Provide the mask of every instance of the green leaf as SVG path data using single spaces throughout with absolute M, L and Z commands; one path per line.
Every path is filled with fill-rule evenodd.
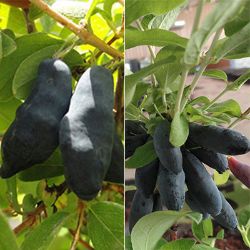
M 250 79 L 250 70 L 248 70 L 237 79 L 233 82 L 231 83 L 227 86 L 227 90 L 233 91 L 237 91 L 238 90 L 243 86 L 246 81 Z
M 190 250 L 195 243 L 195 240 L 191 239 L 180 239 L 178 240 L 174 240 L 176 241 L 169 242 L 165 245 L 160 248 L 160 250 Z
M 160 15 L 172 10 L 179 6 L 184 4 L 186 0 L 181 0 L 169 1 L 161 0 L 157 1 L 157 5 L 155 1 L 147 0 L 128 0 L 126 1 L 125 10 L 125 15 L 126 25 L 128 25 L 133 21 L 139 18 L 148 14 Z
M 224 238 L 224 230 L 222 229 L 217 233 L 216 238 L 217 239 L 223 240 Z
M 173 62 L 175 59 L 175 57 L 173 56 L 171 56 L 167 58 L 154 63 L 144 68 L 139 71 L 130 75 L 127 75 L 125 78 L 125 82 L 126 84 L 130 84 L 130 82 L 131 82 L 135 83 L 139 81 L 145 77 L 156 72 L 160 67 L 166 64 Z
M 103 8 L 105 11 L 106 12 L 110 15 L 108 16 L 112 16 L 112 14 L 111 13 L 113 4 L 116 3 L 116 0 L 107 0 L 103 2 L 105 3 L 104 4 Z
M 126 32 L 126 39 L 125 48 L 127 49 L 141 45 L 149 45 L 163 47 L 163 46 L 172 45 L 181 46 L 179 47 L 185 48 L 187 43 L 187 39 L 180 36 L 173 32 L 165 30 L 157 29 L 153 29 L 144 31 L 140 31 L 135 29 L 131 29 L 127 28 L 125 32 Z
M 137 168 L 142 167 L 148 164 L 157 158 L 157 156 L 154 149 L 153 140 L 149 141 L 143 145 L 137 148 L 134 154 L 127 160 L 126 161 L 126 167 L 129 168 Z
M 147 90 L 150 86 L 150 84 L 145 82 L 138 82 L 136 85 L 136 87 L 133 98 L 132 99 L 132 103 L 137 106 L 139 105 L 139 103 L 141 100 L 143 96 L 147 91 Z
M 0 31 L 0 60 L 4 57 L 5 57 L 9 55 L 16 50 L 16 44 L 14 40 L 9 36 L 2 31 Z
M 0 206 L 1 210 L 3 208 L 7 208 L 9 206 L 9 202 L 7 192 L 7 185 L 5 180 L 1 178 L 0 179 Z M 0 162 L 1 164 L 1 160 Z
M 172 211 L 162 211 L 158 212 L 155 212 L 147 215 L 141 218 L 135 225 L 133 229 L 131 234 L 131 238 L 133 249 L 140 250 L 154 250 L 155 247 L 157 243 L 161 238 L 162 236 L 166 231 L 168 229 L 179 219 L 185 215 L 185 213 L 178 212 Z
M 212 222 L 210 218 L 206 219 L 202 221 L 204 233 L 205 234 L 205 238 L 209 238 L 209 237 L 213 236 L 213 226 Z
M 151 14 L 144 16 L 140 22 L 142 27 L 143 27 L 144 30 L 146 30 L 150 27 L 148 27 L 150 22 L 155 16 Z
M 192 100 L 187 104 L 191 105 L 192 103 L 192 105 L 201 104 L 209 104 L 210 103 L 210 99 L 209 101 L 208 97 L 204 96 L 200 96 Z
M 64 232 L 58 236 L 52 244 L 47 250 L 67 250 L 69 249 L 69 245 L 70 247 L 72 243 L 72 237 L 69 237 L 69 234 L 65 233 L 66 230 L 64 230 Z M 79 245 L 78 243 L 77 250 L 81 247 Z M 86 249 L 87 248 L 83 249 L 86 250 Z M 68 249 L 67 248 L 68 246 Z
M 26 194 L 23 199 L 22 204 L 23 210 L 25 214 L 28 213 L 32 213 L 30 212 L 34 211 L 35 207 L 36 207 L 37 201 L 33 196 L 32 194 Z
M 176 113 L 171 123 L 170 140 L 170 142 L 173 146 L 178 147 L 182 146 L 185 143 L 189 133 L 189 129 L 188 122 L 185 117 L 181 114 L 180 113 Z
M 202 221 L 199 223 L 193 222 L 192 225 L 192 232 L 195 237 L 199 240 L 201 241 L 204 237 L 203 225 Z
M 231 99 L 220 103 L 216 103 L 211 106 L 208 110 L 208 112 L 217 113 L 222 114 L 220 113 L 225 113 L 234 117 L 240 117 L 241 115 L 241 108 L 239 104 L 235 100 Z
M 230 122 L 230 116 L 225 113 L 212 113 L 207 115 L 203 113 L 203 108 L 199 107 L 196 108 L 196 107 L 189 105 L 187 105 L 185 109 L 186 116 L 189 122 L 200 122 L 206 124 L 216 125 L 217 124 L 221 124 L 225 123 Z
M 0 234 L 0 249 L 3 250 L 17 250 L 19 249 L 17 243 L 15 236 L 9 225 L 7 221 L 3 215 L 1 211 L 0 212 L 0 229 L 1 227 Z
M 52 6 L 53 9 L 61 14 L 71 18 L 74 18 L 81 19 L 85 17 L 90 7 L 89 3 L 85 2 L 68 0 L 66 1 L 56 1 Z
M 154 250 L 158 250 L 162 248 L 161 247 L 165 245 L 167 242 L 164 238 L 161 238 L 157 243 L 154 249 Z
M 218 248 L 214 248 L 203 244 L 198 244 L 194 245 L 191 249 L 192 250 L 220 250 Z
M 215 69 L 211 69 L 213 70 L 207 70 L 203 72 L 203 75 L 206 76 L 220 80 L 222 80 L 226 82 L 227 82 L 227 75 L 224 71 Z
M 17 177 L 18 193 L 18 194 L 22 194 L 24 195 L 28 193 L 32 194 L 35 197 L 37 197 L 37 188 L 38 182 L 24 182 L 20 181 Z
M 99 0 L 93 0 L 90 5 L 89 7 L 89 3 L 84 3 L 86 4 L 85 7 L 86 13 L 85 20 L 87 20 L 87 22 L 90 22 L 90 18 L 94 13 L 95 8 L 96 10 L 98 3 L 101 1 Z M 105 5 L 104 8 L 104 12 L 108 14 L 106 15 L 111 17 L 111 9 L 110 7 L 110 12 L 107 12 L 105 8 Z M 106 0 L 105 2 L 107 2 Z
M 147 120 L 145 123 L 145 126 L 148 134 L 152 134 L 150 135 L 154 134 L 155 129 L 158 124 L 162 121 L 162 118 L 158 116 L 154 116 L 149 119 L 151 120 Z
M 167 94 L 171 94 L 172 92 L 176 92 L 176 94 L 179 89 L 181 82 L 181 75 L 177 74 L 179 75 L 174 79 L 176 80 L 170 81 L 169 78 L 167 83 L 166 81 L 166 85 L 165 88 L 166 86 L 165 93 Z M 175 76 L 173 75 L 176 75 L 176 70 L 173 69 L 173 73 L 175 70 L 175 73 L 174 72 L 172 76 L 171 73 L 168 72 L 168 76 L 173 77 Z M 175 65 L 173 63 L 168 69 L 168 70 L 173 66 Z
M 250 51 L 248 49 L 248 45 L 243 45 L 245 46 L 241 46 L 235 50 L 232 51 L 232 52 L 225 56 L 225 59 L 231 60 L 232 59 L 242 59 L 240 58 L 250 57 Z
M 188 65 L 197 65 L 199 62 L 199 57 L 202 49 L 205 44 L 208 40 L 211 35 L 218 30 L 223 27 L 224 24 L 230 20 L 241 7 L 244 1 L 245 0 L 221 0 L 215 6 L 212 12 L 208 14 L 201 26 L 191 37 L 187 45 L 184 57 L 184 62 Z
M 12 30 L 8 29 L 4 29 L 1 31 L 13 40 L 17 39 L 16 38 L 15 34 Z
M 15 31 L 15 33 L 20 35 L 27 34 L 27 30 L 25 18 L 23 13 L 21 9 L 19 8 L 14 7 L 10 7 L 8 19 L 6 28 L 10 29 L 11 30 Z
M 0 126 L 0 131 L 1 133 L 5 132 L 8 127 L 9 127 L 11 123 L 14 119 L 15 117 L 16 109 L 20 106 L 22 102 L 14 98 L 13 98 L 6 102 L 0 102 L 0 121 L 1 119 Z
M 140 116 L 141 116 L 141 112 L 140 111 L 136 106 L 131 103 L 132 104 L 130 104 L 127 106 L 125 115 L 127 120 L 139 120 Z
M 31 4 L 29 8 L 29 12 L 28 15 L 29 19 L 33 21 L 37 19 L 43 15 L 43 11 L 33 4 Z
M 133 250 L 132 246 L 131 237 L 132 236 L 125 236 L 125 250 Z
M 211 237 L 207 239 L 203 239 L 203 243 L 208 246 L 214 246 L 216 241 L 216 238 L 215 237 Z
M 89 207 L 88 230 L 90 238 L 96 250 L 124 249 L 124 221 L 123 217 L 124 215 L 124 211 L 123 206 L 115 203 L 109 202 L 99 202 L 94 204 Z
M 168 30 L 171 28 L 182 9 L 182 6 L 178 6 L 178 7 L 170 11 L 165 14 L 159 15 L 161 16 L 156 16 L 151 19 L 148 25 L 148 28 L 153 29 L 159 29 Z
M 228 199 L 232 200 L 237 204 L 238 208 L 244 209 L 242 208 L 247 207 L 249 206 L 250 194 L 249 190 L 247 189 L 242 188 L 242 183 L 239 181 L 234 181 L 234 186 L 233 184 L 234 190 L 234 192 L 232 192 L 224 193 L 225 198 Z
M 11 177 L 7 179 L 6 179 L 8 195 L 10 199 L 10 201 L 15 211 L 20 212 L 21 212 L 20 210 L 20 206 L 18 202 L 17 185 L 16 176 L 13 176 Z
M 219 43 L 216 47 L 215 51 L 213 55 L 215 62 L 219 62 L 222 58 L 224 58 L 229 54 L 236 50 L 236 49 L 245 45 L 248 47 L 250 39 L 249 35 L 250 31 L 250 23 L 248 23 L 244 28 L 230 37 L 223 40 L 223 42 Z
M 110 14 L 108 13 L 107 12 L 102 10 L 102 9 L 96 7 L 95 10 L 93 13 L 94 15 L 94 12 L 95 12 L 101 15 L 101 16 L 107 23 L 112 30 L 115 30 L 116 28 L 112 21 L 112 16 L 108 15 Z
M 30 20 L 35 20 L 42 16 L 45 13 L 42 10 L 32 3 L 31 3 L 29 7 L 29 9 L 28 16 Z M 53 4 L 56 1 L 54 0 L 45 0 L 43 1 L 49 5 Z
M 241 11 L 238 13 L 234 19 L 226 24 L 224 28 L 226 36 L 231 36 L 235 33 L 242 29 L 245 25 L 249 23 L 250 19 L 249 13 L 250 3 L 249 1 L 245 1 L 245 4 Z
M 238 215 L 239 222 L 239 226 L 240 225 L 246 226 L 249 225 L 250 221 L 250 206 L 248 207 L 247 207 L 241 210 Z
M 193 221 L 192 227 L 192 231 L 195 237 L 200 240 L 203 241 L 201 240 L 207 239 L 211 236 L 213 236 L 213 225 L 211 220 L 210 218 L 202 221 L 198 224 L 194 222 Z
M 41 33 L 34 33 L 28 35 L 22 36 L 16 39 L 17 49 L 7 57 L 4 57 L 0 63 L 0 101 L 6 101 L 13 97 L 12 90 L 12 82 L 16 71 L 19 66 L 22 62 L 24 60 L 29 56 L 42 48 L 60 43 L 60 40 L 55 39 L 45 34 Z
M 222 185 L 226 183 L 227 183 L 228 180 L 230 176 L 230 172 L 228 171 L 223 172 L 225 173 L 220 174 L 216 171 L 214 171 L 214 173 L 213 177 L 216 184 L 217 185 Z
M 2 60 L 3 56 L 3 37 L 1 31 L 0 33 L 0 62 Z
M 35 181 L 50 178 L 58 176 L 65 174 L 64 173 L 63 163 L 60 150 L 57 149 L 44 163 L 38 164 L 35 165 L 30 168 L 24 170 L 19 173 L 18 174 L 18 178 L 23 181 Z
M 50 33 L 54 33 L 58 34 L 62 32 L 63 32 L 64 28 L 60 27 L 59 26 L 53 18 L 47 15 L 43 15 L 39 20 L 42 27 L 41 27 L 43 32 L 45 32 L 49 34 Z
M 46 219 L 37 227 L 30 232 L 25 239 L 21 246 L 21 250 L 29 250 L 34 249 L 45 250 L 49 248 L 55 238 L 56 238 L 59 231 L 63 225 L 69 217 L 69 214 L 64 212 L 57 212 Z
M 26 99 L 28 95 L 29 95 L 33 85 L 33 83 L 37 76 L 37 71 L 38 67 L 42 61 L 48 58 L 51 58 L 60 47 L 60 45 L 52 45 L 35 52 L 26 58 L 19 66 L 16 71 L 14 76 L 12 88 L 14 96 L 19 99 Z M 69 58 L 71 60 L 72 55 L 74 58 L 76 56 L 77 63 L 81 62 L 73 50 L 64 59 L 66 63 L 70 66 L 67 59 Z
M 197 224 L 198 224 L 202 221 L 203 217 L 204 216 L 200 213 L 196 212 L 191 212 L 186 215 L 186 216 L 190 218 L 192 220 Z
M 13 81 L 12 89 L 14 96 L 18 99 L 26 99 L 30 92 L 32 88 L 32 85 L 37 75 L 37 71 L 38 67 L 41 62 L 42 61 L 48 58 L 51 58 L 54 53 L 59 49 L 60 45 L 53 45 L 44 48 L 32 54 L 28 57 L 20 64 L 15 73 Z
M 126 82 L 125 83 L 125 108 L 130 104 L 132 100 L 136 89 L 136 85 L 137 83 L 132 81 L 128 81 Z
M 150 87 L 147 91 L 147 92 L 143 99 L 142 105 L 140 106 L 141 108 L 149 113 L 155 113 L 156 111 L 155 106 L 156 108 L 162 105 L 162 100 L 161 98 L 163 94 L 163 92 L 162 90 L 158 88 L 154 88 Z M 147 123 L 152 121 L 150 120 L 152 119 L 148 120 L 147 119 Z M 161 120 L 163 119 L 161 118 L 160 118 Z M 160 96 L 160 101 L 159 99 Z
M 157 80 L 157 81 L 162 89 L 166 93 L 173 91 L 173 89 L 176 90 L 178 89 L 180 81 L 175 82 L 182 70 L 180 66 L 180 58 L 183 56 L 184 50 L 179 47 L 173 46 L 169 46 L 162 48 L 157 54 L 155 59 L 155 63 L 166 58 L 170 56 L 175 56 L 176 60 L 172 63 L 167 64 L 162 66 L 154 73 Z M 172 85 L 175 83 L 175 86 Z M 175 87 L 177 88 L 172 88 Z
M 229 37 L 233 35 L 237 32 L 241 30 L 245 25 L 247 25 L 248 22 L 243 20 L 238 19 L 238 16 L 237 18 L 236 16 L 237 19 L 231 21 L 227 23 L 224 27 L 225 34 L 228 38 Z

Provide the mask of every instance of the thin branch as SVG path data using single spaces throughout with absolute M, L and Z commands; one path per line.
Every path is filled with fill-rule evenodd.
M 107 45 L 111 45 L 113 43 L 118 39 L 120 38 L 115 35 L 107 42 Z M 95 57 L 97 59 L 102 55 L 103 51 L 98 51 L 98 52 Z
M 90 250 L 94 250 L 94 248 L 93 248 L 85 241 L 80 238 L 79 239 L 79 243 L 83 245 L 86 249 Z M 74 237 L 75 236 L 75 232 L 73 230 L 69 229 L 70 234 Z
M 31 226 L 35 223 L 36 219 L 33 215 L 32 217 L 29 217 L 25 220 L 13 230 L 16 235 L 20 233 L 26 229 L 27 228 Z
M 166 119 L 164 118 L 155 104 L 153 104 L 154 108 L 160 117 L 164 120 Z
M 152 64 L 154 62 L 155 58 L 155 54 L 153 50 L 152 46 L 148 46 L 150 45 L 146 46 L 148 47 L 149 52 L 151 56 Z M 144 29 L 139 21 L 136 21 L 136 24 L 138 28 L 142 31 L 144 31 Z
M 55 20 L 60 23 L 81 38 L 84 42 L 93 46 L 100 49 L 101 50 L 114 57 L 122 58 L 124 57 L 123 53 L 115 49 L 108 45 L 103 41 L 93 34 L 90 33 L 80 25 L 78 25 L 66 17 L 62 15 L 54 10 L 47 4 L 41 0 L 30 0 L 30 2 L 37 6 L 40 9 L 45 13 L 47 14 Z
M 119 39 L 124 37 L 124 16 L 123 14 L 122 21 L 122 25 L 120 31 L 115 33 L 113 36 L 107 43 L 109 45 L 113 44 L 115 41 Z M 96 60 L 102 55 L 103 51 L 98 51 L 95 56 Z
M 166 95 L 165 91 L 163 94 L 162 92 L 162 102 L 165 108 L 165 113 L 168 114 L 169 112 L 169 108 L 167 102 Z
M 124 88 L 123 90 L 124 77 L 124 73 L 123 68 L 119 68 L 118 71 L 118 76 L 116 88 L 115 97 L 114 109 L 116 110 L 115 117 L 116 124 L 117 126 L 118 134 L 122 133 L 124 125 L 124 101 L 123 94 Z
M 84 211 L 85 207 L 83 202 L 80 199 L 78 204 L 79 212 L 79 217 L 77 227 L 75 234 L 73 238 L 73 240 L 70 250 L 75 250 L 77 246 L 78 242 L 80 238 L 80 231 L 83 224 L 84 218 Z
M 194 22 L 192 30 L 192 34 L 198 30 L 201 16 L 203 8 L 205 1 L 206 0 L 200 0 L 196 10 L 196 13 Z
M 52 194 L 55 190 L 56 192 L 56 198 L 53 204 L 54 206 L 55 204 L 58 200 L 61 195 L 66 191 L 68 187 L 66 181 L 64 181 L 64 182 L 59 185 L 60 186 L 55 186 L 51 188 L 50 187 Z
M 209 104 L 210 105 L 205 106 L 203 110 L 204 111 L 205 111 L 211 107 L 219 98 L 220 100 L 220 96 L 221 97 L 228 91 L 226 87 L 222 92 L 215 97 Z
M 246 116 L 250 114 L 250 106 L 243 114 L 243 116 Z
M 57 52 L 53 55 L 53 58 L 62 58 L 67 55 L 69 51 L 70 52 L 76 45 L 79 41 L 79 38 L 73 34 L 69 36 L 61 46 Z
M 185 87 L 185 85 L 188 73 L 188 69 L 186 68 L 184 68 L 181 76 L 181 83 L 177 94 L 177 98 L 176 100 L 174 114 L 175 114 L 181 111 L 181 103 Z
M 32 33 L 36 31 L 36 29 L 34 21 L 30 20 L 29 15 L 29 9 L 23 9 L 23 12 L 26 23 L 27 31 L 28 33 Z
M 240 118 L 237 119 L 231 123 L 228 127 L 228 128 L 232 128 L 231 129 L 235 127 L 237 125 L 242 121 L 244 120 L 240 117 Z
M 239 123 L 245 119 L 246 119 L 246 118 L 250 113 L 250 106 L 243 114 L 229 125 L 228 128 L 232 128 L 239 124 Z
M 153 47 L 148 45 L 147 47 L 149 51 L 151 59 L 151 63 L 154 63 L 155 62 L 155 58 L 156 56 L 154 52 Z M 154 87 L 157 87 L 157 83 L 156 78 L 154 74 L 151 74 L 151 78 L 152 84 Z M 136 21 L 136 24 L 139 29 L 139 30 L 144 31 L 144 29 L 139 21 Z
M 20 205 L 17 198 L 17 191 L 16 176 L 14 176 L 6 180 L 8 192 L 9 199 L 10 205 L 14 210 L 17 214 L 23 215 Z
M 122 67 L 123 69 L 124 64 L 124 60 L 116 60 L 114 61 L 115 62 L 109 61 L 113 63 L 107 65 L 106 63 L 106 66 L 109 70 L 110 68 L 110 70 L 112 73 L 116 71 L 118 69 Z
M 30 213 L 26 219 L 19 225 L 13 230 L 16 235 L 23 231 L 27 228 L 33 225 L 36 221 L 36 216 L 40 214 L 44 211 L 45 211 L 45 206 L 43 203 L 41 204 L 36 208 L 34 212 Z
M 246 226 L 246 227 L 243 225 L 237 227 L 240 232 L 244 242 L 246 245 L 247 246 L 249 247 L 250 245 L 250 241 L 249 236 L 248 238 L 250 228 Z

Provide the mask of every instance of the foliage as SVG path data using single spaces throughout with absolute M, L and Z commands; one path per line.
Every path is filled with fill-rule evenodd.
M 195 19 L 192 32 L 189 38 L 181 37 L 169 29 L 180 12 L 184 9 L 188 2 L 184 0 L 158 1 L 155 5 L 152 1 L 126 0 L 126 48 L 133 48 L 143 45 L 148 47 L 151 57 L 151 63 L 137 72 L 125 75 L 126 114 L 125 119 L 143 122 L 149 136 L 153 136 L 155 128 L 164 118 L 171 122 L 170 142 L 174 147 L 179 147 L 185 144 L 189 134 L 189 123 L 196 122 L 205 125 L 214 125 L 232 128 L 240 122 L 249 118 L 249 109 L 243 112 L 237 100 L 230 99 L 220 102 L 220 98 L 230 91 L 238 91 L 249 78 L 249 70 L 232 82 L 228 81 L 227 74 L 222 70 L 206 70 L 207 66 L 218 62 L 223 59 L 234 58 L 243 58 L 249 56 L 249 17 L 246 13 L 249 5 L 249 1 L 222 0 L 214 4 L 212 11 L 207 15 L 201 24 L 200 16 L 206 0 L 200 0 Z M 192 227 L 196 241 L 182 240 L 174 242 L 162 242 L 163 233 L 168 229 L 181 217 L 186 216 L 185 211 L 172 214 L 172 210 L 152 213 L 141 218 L 132 231 L 131 238 L 126 238 L 127 249 L 177 249 L 202 249 L 214 249 L 215 240 L 223 238 L 223 232 L 214 237 L 211 219 L 193 222 Z M 211 100 L 206 96 L 199 96 L 193 100 L 191 97 L 202 76 L 218 79 L 225 83 L 224 90 Z M 148 142 L 136 149 L 134 154 L 126 160 L 126 168 L 139 168 L 145 166 L 156 157 L 152 143 Z M 238 204 L 238 218 L 242 208 L 246 206 L 244 199 L 249 200 L 249 192 L 234 181 L 235 191 L 224 195 Z M 214 178 L 218 185 L 228 183 L 229 173 L 227 172 L 220 176 L 216 171 Z M 239 225 L 245 244 L 249 244 L 246 239 L 249 238 L 249 224 L 245 221 L 243 226 Z M 195 73 L 190 85 L 186 84 L 187 80 L 187 74 Z M 213 40 L 208 51 L 203 51 L 208 40 Z M 227 37 L 221 39 L 221 34 L 224 29 Z M 155 46 L 160 48 L 159 52 L 155 52 Z M 243 193 L 242 200 L 238 192 Z
M 114 245 L 118 249 L 123 249 L 123 187 L 112 183 L 103 183 L 103 191 L 91 202 L 80 201 L 75 194 L 68 189 L 63 174 L 63 166 L 60 151 L 56 150 L 46 162 L 34 166 L 6 180 L 0 179 L 0 207 L 3 213 L 0 214 L 1 231 L 0 235 L 1 249 L 64 249 L 75 248 L 78 242 L 77 249 L 112 249 Z M 83 72 L 94 65 L 101 65 L 112 71 L 115 84 L 114 94 L 116 95 L 116 123 L 119 136 L 122 137 L 123 124 L 122 111 L 122 87 L 117 85 L 122 79 L 123 61 L 119 58 L 114 58 L 107 53 L 103 52 L 101 47 L 91 45 L 87 42 L 82 40 L 64 26 L 33 4 L 31 4 L 28 11 L 5 4 L 0 3 L 1 18 L 0 29 L 0 140 L 13 120 L 17 109 L 30 93 L 33 81 L 36 77 L 38 65 L 45 59 L 55 57 L 60 58 L 70 67 L 73 78 L 73 89 Z M 67 0 L 59 5 L 53 0 L 46 0 L 54 10 L 66 15 L 68 19 L 72 21 L 77 25 L 85 23 L 84 29 L 99 38 L 101 42 L 107 46 L 112 46 L 114 50 L 122 54 L 123 46 L 122 22 L 123 4 L 111 0 L 75 1 Z M 6 217 L 10 222 L 14 221 L 17 227 L 11 229 L 6 221 Z M 115 215 L 115 219 L 109 219 Z

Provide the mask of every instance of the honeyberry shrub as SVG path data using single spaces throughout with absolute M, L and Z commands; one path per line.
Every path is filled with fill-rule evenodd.
M 250 21 L 248 13 L 250 1 L 221 0 L 216 2 L 214 7 L 201 23 L 200 18 L 205 4 L 211 1 L 199 0 L 191 34 L 189 38 L 182 37 L 170 30 L 178 15 L 189 2 L 185 0 L 157 1 L 127 0 L 125 14 L 125 48 L 128 49 L 143 45 L 148 47 L 151 57 L 151 64 L 134 73 L 127 71 L 125 78 L 125 134 L 126 138 L 125 145 L 126 167 L 136 169 L 135 181 L 136 187 L 127 187 L 127 190 L 136 189 L 135 197 L 132 203 L 129 220 L 130 234 L 126 238 L 126 249 L 140 249 L 215 249 L 216 239 L 223 239 L 224 231 L 223 227 L 239 230 L 246 246 L 250 247 L 249 189 L 249 163 L 240 162 L 229 155 L 246 153 L 250 150 L 249 139 L 232 129 L 241 121 L 249 119 L 250 109 L 242 110 L 237 100 L 230 99 L 225 101 L 219 99 L 229 92 L 239 90 L 250 77 L 249 71 L 245 72 L 234 81 L 229 81 L 225 72 L 221 70 L 207 70 L 208 65 L 217 63 L 223 59 L 237 59 L 249 56 L 249 38 Z M 211 100 L 206 96 L 198 96 L 195 100 L 191 98 L 203 75 L 224 81 L 225 85 L 224 90 Z M 183 239 L 167 242 L 162 235 L 174 224 L 181 220 L 186 220 L 188 216 L 193 221 L 192 229 L 195 239 Z M 221 231 L 214 235 L 211 217 L 223 226 Z M 201 161 L 216 169 L 211 177 L 202 165 Z M 221 193 L 217 190 L 230 185 L 234 191 Z M 181 211 L 162 210 L 162 205 L 169 206 L 173 210 L 178 210 L 185 205 Z M 204 52 L 204 47 L 210 38 L 212 42 L 208 50 Z M 224 196 L 236 205 L 235 211 L 225 199 Z M 187 84 L 187 75 L 193 73 L 191 84 Z M 159 47 L 160 51 L 156 53 L 155 47 Z M 223 31 L 226 37 L 220 38 Z M 185 199 L 189 206 L 183 204 Z M 187 189 L 186 195 L 182 193 Z
M 34 81 L 37 77 L 38 66 L 47 59 L 58 58 L 69 66 L 72 76 L 72 87 L 74 92 L 78 80 L 84 72 L 96 65 L 102 66 L 112 73 L 114 81 L 114 90 L 112 94 L 114 101 L 113 111 L 116 129 L 119 140 L 123 140 L 123 13 L 124 5 L 123 1 L 105 0 L 81 1 L 19 1 L 9 0 L 0 2 L 0 142 L 14 119 L 18 108 L 30 94 Z M 88 202 L 81 200 L 69 188 L 65 181 L 63 169 L 63 162 L 60 150 L 56 149 L 52 155 L 44 162 L 33 166 L 7 179 L 0 178 L 0 250 L 20 249 L 124 249 L 123 210 L 123 185 L 109 182 L 103 182 L 102 190 L 95 198 Z M 28 127 L 32 121 L 26 120 L 23 125 Z M 102 121 L 98 121 L 100 125 L 99 129 L 102 130 Z M 2 165 L 2 158 L 0 158 L 0 165 Z

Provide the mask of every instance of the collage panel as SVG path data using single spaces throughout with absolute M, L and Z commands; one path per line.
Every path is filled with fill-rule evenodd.
M 250 0 L 0 0 L 0 250 L 210 250 L 250 250 L 250 101 L 250 51 L 249 47 L 250 33 Z
M 249 249 L 250 245 L 249 223 L 250 213 L 250 141 L 249 118 L 250 110 L 249 95 L 250 91 L 249 78 L 249 14 L 250 1 L 221 0 L 217 1 L 196 0 L 166 1 L 140 1 L 126 0 L 125 9 L 125 165 L 125 179 L 126 191 L 125 200 L 126 212 L 125 219 L 126 249 L 137 250 L 152 249 L 156 250 L 179 249 L 191 250 L 200 249 Z
M 1 147 L 0 168 L 0 250 L 88 250 L 97 249 L 108 250 L 113 249 L 124 250 L 124 110 L 123 86 L 124 82 L 124 17 L 124 1 L 116 1 L 104 0 L 100 1 L 46 0 L 0 0 L 0 143 Z

